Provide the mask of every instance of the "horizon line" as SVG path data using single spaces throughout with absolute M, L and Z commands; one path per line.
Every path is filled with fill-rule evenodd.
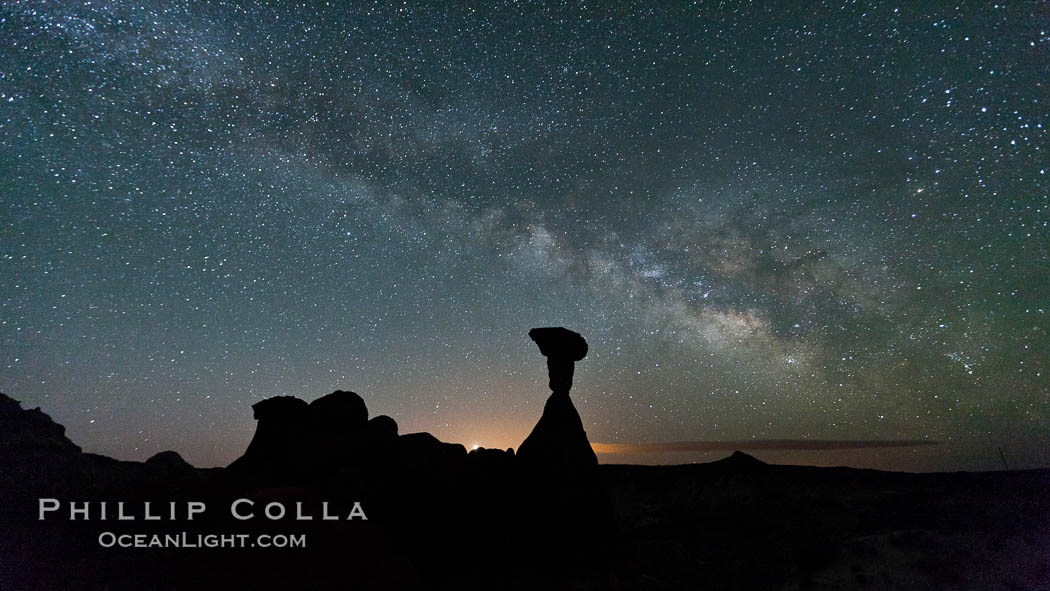
M 592 442 L 591 447 L 596 454 L 609 455 L 614 454 L 676 452 L 752 450 L 831 450 L 877 448 L 910 447 L 936 445 L 941 442 L 934 440 L 806 440 L 784 439 L 766 439 L 762 440 L 696 441 L 685 441 L 654 443 L 610 443 Z

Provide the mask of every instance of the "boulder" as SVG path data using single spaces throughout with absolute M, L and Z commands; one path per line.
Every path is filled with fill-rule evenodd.
M 311 429 L 308 439 L 310 460 L 324 473 L 333 474 L 343 469 L 357 466 L 368 452 L 365 432 L 368 424 L 368 411 L 362 398 L 354 392 L 338 390 L 310 402 L 309 408 Z
M 370 441 L 377 443 L 396 441 L 398 434 L 398 425 L 394 419 L 386 415 L 379 415 L 369 420 L 366 429 Z
M 329 433 L 355 433 L 363 429 L 368 421 L 368 413 L 367 408 L 362 398 L 354 392 L 338 390 L 321 397 L 308 404 L 315 427 Z
M 578 333 L 562 327 L 532 328 L 527 335 L 537 344 L 540 349 L 541 354 L 547 357 L 563 358 L 575 362 L 583 359 L 589 350 L 585 339 Z

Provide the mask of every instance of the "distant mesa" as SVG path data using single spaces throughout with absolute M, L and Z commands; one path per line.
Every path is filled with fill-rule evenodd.
M 168 450 L 160 452 L 152 456 L 146 460 L 146 464 L 167 468 L 178 469 L 182 469 L 193 468 L 190 464 L 180 456 L 177 452 Z
M 714 462 L 711 464 L 738 470 L 750 470 L 768 467 L 768 464 L 748 454 L 738 450 L 733 452 L 730 456 Z

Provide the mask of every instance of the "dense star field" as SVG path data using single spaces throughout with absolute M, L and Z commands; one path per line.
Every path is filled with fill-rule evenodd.
M 816 10 L 739 3 L 517 4 L 486 8 L 427 3 L 4 2 L 0 17 L 0 391 L 52 415 L 84 449 L 132 460 L 174 448 L 195 465 L 224 465 L 241 453 L 255 429 L 250 404 L 283 393 L 310 400 L 339 388 L 359 392 L 372 412 L 396 417 L 403 433 L 425 430 L 446 441 L 516 448 L 538 418 L 548 393 L 545 361 L 525 334 L 533 326 L 566 326 L 586 336 L 591 352 L 577 367 L 573 398 L 592 441 L 624 444 L 737 440 L 932 440 L 940 444 L 865 455 L 859 451 L 807 452 L 804 461 L 902 469 L 996 469 L 1005 457 L 1011 468 L 1045 466 L 1050 455 L 1050 255 L 1048 176 L 1050 11 L 1044 3 L 826 3 Z M 695 461 L 705 453 L 640 454 L 629 461 Z

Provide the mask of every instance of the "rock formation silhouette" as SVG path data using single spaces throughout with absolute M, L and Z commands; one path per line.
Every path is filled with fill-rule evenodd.
M 530 329 L 529 336 L 547 359 L 549 385 L 552 392 L 535 427 L 519 448 L 516 456 L 518 489 L 526 502 L 518 530 L 532 543 L 523 548 L 523 558 L 528 562 L 541 564 L 549 572 L 570 573 L 581 569 L 593 572 L 608 572 L 613 555 L 616 535 L 612 506 L 598 470 L 598 461 L 589 441 L 579 414 L 570 397 L 575 364 L 586 356 L 588 349 L 585 339 L 577 333 L 562 327 Z
M 366 431 L 368 426 L 368 412 L 363 399 L 355 392 L 338 390 L 312 401 L 309 405 L 310 432 L 306 439 L 307 447 L 303 461 L 312 464 L 311 468 L 315 471 L 322 470 L 332 473 L 344 468 L 355 468 L 365 460 L 369 450 Z
M 365 427 L 368 420 L 368 412 L 363 399 L 354 392 L 338 390 L 324 396 L 320 397 L 309 404 L 312 422 L 315 428 L 328 434 L 338 433 L 344 436 L 349 436 L 355 434 Z
M 312 408 L 349 409 L 342 417 L 359 430 L 363 467 L 348 473 L 359 477 L 276 487 L 239 476 L 224 468 L 195 469 L 174 452 L 160 452 L 144 462 L 122 461 L 81 451 L 47 415 L 0 394 L 0 589 L 252 589 L 469 590 L 494 589 L 753 589 L 808 588 L 823 580 L 835 588 L 870 588 L 873 574 L 888 588 L 986 588 L 988 581 L 1005 581 L 1001 588 L 1029 589 L 1044 581 L 1050 470 L 926 474 L 768 465 L 739 451 L 714 463 L 676 466 L 603 465 L 594 479 L 576 481 L 523 464 L 508 450 L 465 450 L 425 434 L 398 435 L 394 419 L 376 416 L 361 427 L 363 411 L 346 392 L 316 406 L 285 396 L 256 404 L 259 432 L 245 463 L 292 455 L 282 446 L 311 441 L 308 430 L 317 428 Z M 291 550 L 171 549 L 103 547 L 96 541 L 101 531 L 196 537 L 217 532 L 250 536 L 277 532 L 307 535 L 308 547 Z M 281 501 L 292 512 L 300 501 L 315 518 L 309 521 L 236 521 L 224 510 L 235 497 L 253 499 L 258 514 L 266 502 Z M 362 500 L 369 521 L 321 521 L 317 501 Z M 142 506 L 154 501 L 155 514 L 165 515 L 169 503 L 204 502 L 210 509 L 193 520 L 143 521 Z M 100 502 L 125 502 L 137 521 L 99 520 Z M 62 500 L 62 508 L 41 521 L 37 510 L 39 498 Z M 91 505 L 91 519 L 71 519 L 68 509 L 72 501 Z M 328 473 L 334 461 L 318 459 L 311 470 Z M 999 540 L 978 546 L 982 554 L 975 559 L 973 540 Z M 346 431 L 338 420 L 327 423 L 336 431 Z M 616 513 L 601 503 L 614 498 Z
M 745 471 L 762 470 L 768 468 L 768 464 L 744 452 L 737 450 L 727 457 L 711 463 L 710 466 L 715 467 L 722 468 L 738 472 Z
M 144 462 L 127 462 L 83 452 L 65 437 L 63 428 L 38 410 L 22 410 L 18 403 L 0 394 L 0 473 L 21 484 L 0 489 L 0 525 L 10 518 L 33 524 L 33 505 L 22 501 L 44 496 L 131 501 L 201 500 L 218 509 L 234 498 L 254 499 L 257 513 L 269 502 L 316 504 L 318 500 L 359 499 L 367 509 L 368 523 L 295 522 L 296 531 L 310 531 L 310 544 L 324 549 L 319 553 L 288 553 L 288 559 L 257 569 L 255 554 L 202 554 L 213 562 L 204 568 L 218 588 L 249 585 L 260 588 L 286 588 L 306 573 L 324 572 L 331 583 L 352 581 L 355 588 L 420 588 L 446 589 L 537 588 L 553 580 L 589 579 L 605 571 L 613 516 L 582 421 L 569 396 L 575 363 L 585 357 L 588 343 L 578 334 L 563 328 L 540 328 L 529 333 L 546 358 L 552 393 L 536 426 L 519 451 L 477 448 L 469 454 L 463 445 L 443 442 L 429 433 L 399 433 L 398 423 L 388 415 L 370 418 L 364 400 L 354 392 L 338 390 L 308 403 L 294 396 L 274 396 L 252 405 L 257 430 L 242 456 L 225 468 L 195 469 L 174 452 L 159 452 Z M 126 561 L 99 571 L 88 587 L 134 588 L 138 581 L 123 573 L 154 573 L 192 588 L 195 558 L 189 554 L 175 567 L 166 564 L 161 553 L 127 555 Z M 199 531 L 261 531 L 269 525 L 265 520 L 230 525 L 216 508 L 209 521 L 169 524 Z M 21 587 L 51 588 L 45 576 L 63 576 L 50 566 L 50 553 L 42 552 L 33 556 L 33 568 L 17 580 Z M 68 540 L 81 540 L 93 523 L 70 522 Z M 354 579 L 339 579 L 347 551 L 355 559 Z M 22 512 L 5 518 L 4 505 Z M 463 548 L 471 548 L 468 566 L 464 565 Z M 409 584 L 398 578 L 407 569 Z M 98 548 L 97 560 L 109 555 Z
M 546 327 L 529 330 L 529 336 L 537 345 L 540 349 L 541 354 L 547 358 L 549 376 L 550 380 L 549 385 L 553 392 L 563 391 L 568 392 L 571 388 L 575 362 L 583 359 L 588 351 L 588 346 L 585 340 L 580 334 L 562 327 Z
M 299 480 L 303 473 L 303 462 L 310 446 L 307 440 L 311 436 L 309 404 L 293 396 L 277 396 L 260 401 L 252 406 L 257 425 L 256 432 L 244 454 L 228 466 L 227 470 L 231 475 L 241 479 L 266 482 L 276 484 Z
M 396 439 L 398 435 L 398 425 L 394 419 L 386 415 L 380 415 L 373 418 L 368 421 L 367 429 L 370 437 L 376 441 L 392 441 Z
M 276 485 L 309 482 L 320 476 L 331 475 L 368 461 L 370 443 L 391 431 L 396 439 L 397 424 L 387 416 L 370 428 L 367 408 L 362 398 L 354 392 L 338 390 L 308 403 L 294 396 L 274 396 L 253 405 L 254 416 L 258 422 L 256 432 L 245 453 L 228 467 L 228 471 L 236 477 L 260 484 Z
M 38 408 L 30 410 L 23 410 L 19 402 L 0 393 L 0 462 L 6 459 L 24 461 L 46 460 L 58 457 L 72 457 L 81 454 L 81 449 L 65 436 L 65 427 L 55 422 Z
M 569 395 L 571 389 L 575 363 L 586 356 L 588 349 L 585 339 L 576 332 L 561 327 L 533 328 L 529 334 L 547 360 L 549 383 L 552 393 L 545 404 L 542 416 L 532 431 L 519 448 L 517 456 L 522 463 L 533 468 L 574 477 L 586 476 L 598 466 L 597 458 L 589 442 L 580 417 Z

